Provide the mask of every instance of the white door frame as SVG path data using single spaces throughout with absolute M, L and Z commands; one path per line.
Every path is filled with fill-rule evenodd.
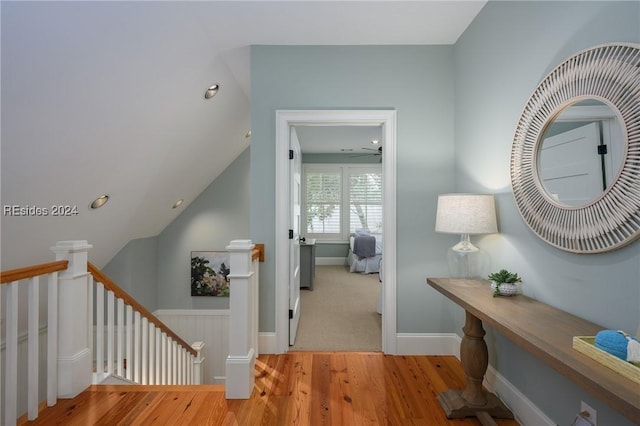
M 289 349 L 289 320 L 288 316 L 289 304 L 289 253 L 288 230 L 289 206 L 289 147 L 290 127 L 300 125 L 328 126 L 351 125 L 373 126 L 381 125 L 384 138 L 384 154 L 382 158 L 383 182 L 383 213 L 384 251 L 383 256 L 384 284 L 382 338 L 382 351 L 387 354 L 397 354 L 396 283 L 396 110 L 277 110 L 276 115 L 276 141 L 275 145 L 276 171 L 275 278 L 276 296 L 276 341 L 278 353 L 286 353 Z

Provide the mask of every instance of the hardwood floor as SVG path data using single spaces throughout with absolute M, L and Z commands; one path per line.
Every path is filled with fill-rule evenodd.
M 225 400 L 223 386 L 94 386 L 74 399 L 60 400 L 56 406 L 43 410 L 36 421 L 18 423 L 40 425 L 60 424 L 69 425 L 145 425 L 149 424 L 192 425 L 272 425 L 276 426 L 295 425 L 480 425 L 476 419 L 447 420 L 436 399 L 438 393 L 449 388 L 463 388 L 463 372 L 458 360 L 451 356 L 389 356 L 376 352 L 290 352 L 284 355 L 261 355 L 256 362 L 256 385 L 250 400 Z M 514 420 L 496 420 L 499 425 L 518 425 Z

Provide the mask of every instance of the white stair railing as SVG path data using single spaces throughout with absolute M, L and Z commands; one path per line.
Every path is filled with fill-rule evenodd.
M 4 407 L 0 419 L 6 425 L 14 424 L 25 412 L 28 420 L 33 420 L 38 417 L 39 402 L 46 399 L 48 407 L 56 404 L 57 398 L 71 398 L 82 392 L 91 382 L 91 359 L 89 325 L 87 273 L 87 253 L 91 246 L 85 241 L 61 241 L 51 248 L 56 255 L 56 262 L 5 271 L 1 273 L 2 293 L 5 304 L 6 326 L 3 350 L 5 359 L 4 380 L 0 390 L 0 398 L 4 398 Z M 40 290 L 47 290 L 47 319 L 40 318 Z M 46 335 L 46 349 L 41 348 L 40 339 Z M 23 282 L 27 287 L 26 293 L 19 290 L 24 287 Z M 27 354 L 26 358 L 20 355 L 24 350 Z M 46 365 L 39 361 L 46 358 Z
M 142 384 L 202 384 L 204 342 L 197 342 L 190 346 L 87 261 L 90 245 L 85 241 L 61 241 L 52 248 L 57 260 L 53 262 L 0 272 L 0 315 L 3 319 L 1 354 L 4 367 L 0 372 L 0 424 L 12 425 L 25 414 L 28 421 L 36 419 L 41 402 L 46 400 L 46 406 L 54 406 L 59 398 L 73 398 L 98 379 L 112 375 L 131 378 Z M 41 291 L 47 293 L 46 320 L 39 315 L 46 308 L 39 305 Z M 96 317 L 96 339 L 93 338 L 94 305 Z M 92 364 L 95 359 L 96 373 L 92 374 Z
M 93 265 L 89 262 L 89 270 L 95 283 L 96 329 L 95 349 L 96 361 L 93 382 L 97 384 L 112 376 L 123 378 L 132 382 L 144 385 L 196 385 L 202 383 L 202 350 L 205 344 L 199 341 L 190 346 L 157 318 L 124 291 Z
M 37 304 L 41 286 L 47 286 L 48 300 L 48 323 L 55 325 L 57 321 L 57 293 L 58 273 L 67 269 L 68 261 L 65 260 L 2 272 L 0 279 L 4 300 L 0 299 L 0 316 L 5 302 L 6 329 L 1 331 L 5 338 L 3 346 L 5 369 L 0 375 L 4 375 L 3 382 L 4 386 L 0 387 L 0 398 L 4 398 L 4 413 L 0 413 L 0 424 L 14 424 L 21 413 L 26 409 L 28 420 L 37 418 L 40 395 L 45 392 L 40 386 L 40 378 L 44 368 L 39 364 L 40 342 L 39 308 Z M 56 357 L 49 357 L 47 370 L 53 373 L 47 375 L 46 385 L 46 397 L 48 406 L 56 405 L 57 397 Z M 26 338 L 27 354 L 27 362 L 24 366 L 19 357 L 19 346 L 25 342 L 24 336 L 19 336 L 20 308 L 27 304 L 27 334 Z M 26 403 L 19 401 L 18 378 L 23 371 L 27 371 L 28 381 Z M 57 337 L 55 333 L 48 333 L 46 351 L 50 353 L 57 353 Z M 26 298 L 19 297 L 20 286 L 26 284 L 28 287 Z

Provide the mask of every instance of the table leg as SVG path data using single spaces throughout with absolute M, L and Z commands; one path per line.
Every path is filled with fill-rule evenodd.
M 460 418 L 474 416 L 480 419 L 486 419 L 486 414 L 499 418 L 513 418 L 511 411 L 493 394 L 486 391 L 482 388 L 482 382 L 488 366 L 488 353 L 486 343 L 484 339 L 485 332 L 482 325 L 482 321 L 466 310 L 466 321 L 463 329 L 464 335 L 462 339 L 460 353 L 461 361 L 465 375 L 465 390 L 450 389 L 438 395 L 438 399 L 448 418 Z M 492 424 L 487 422 L 482 424 Z

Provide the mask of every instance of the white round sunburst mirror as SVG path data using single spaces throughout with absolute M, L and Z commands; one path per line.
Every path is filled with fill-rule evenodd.
M 640 237 L 640 44 L 626 43 L 609 43 L 578 52 L 558 66 L 539 84 L 527 103 L 519 120 L 512 145 L 510 170 L 512 187 L 517 207 L 528 226 L 544 241 L 562 250 L 577 253 L 600 253 L 620 248 Z

